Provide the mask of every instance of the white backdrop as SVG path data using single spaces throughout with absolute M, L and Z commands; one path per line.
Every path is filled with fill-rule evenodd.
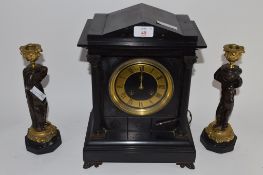
M 0 0 L 0 78 L 1 82 L 0 101 L 0 174 L 4 175 L 23 174 L 29 175 L 34 174 L 114 174 L 152 174 L 194 174 L 198 175 L 215 174 L 262 174 L 263 170 L 262 150 L 263 144 L 262 136 L 263 132 L 262 121 L 262 89 L 263 85 L 261 76 L 263 41 L 262 33 L 263 29 L 262 19 L 263 15 L 262 7 L 263 1 L 259 0 L 222 0 L 218 1 L 206 0 L 149 0 L 145 1 L 131 0 L 93 1 L 87 0 L 22 0 Z M 81 50 L 76 45 L 87 18 L 92 18 L 95 13 L 107 13 L 142 2 L 178 14 L 188 14 L 192 20 L 195 20 L 209 48 L 201 51 L 201 58 L 194 67 L 189 108 L 193 114 L 193 121 L 191 127 L 197 151 L 196 170 L 181 169 L 174 164 L 105 163 L 100 168 L 82 169 L 82 150 L 89 114 L 92 107 L 91 98 L 91 82 L 87 62 L 80 61 Z M 22 71 L 25 66 L 18 47 L 31 42 L 42 44 L 44 58 L 41 62 L 49 68 L 49 78 L 45 80 L 45 90 L 49 104 L 49 120 L 58 126 L 61 132 L 63 143 L 54 153 L 38 156 L 25 151 L 24 137 L 31 122 L 24 92 Z M 214 119 L 215 111 L 219 101 L 220 90 L 217 83 L 213 82 L 213 74 L 222 64 L 223 45 L 227 43 L 236 43 L 245 46 L 246 51 L 239 66 L 243 69 L 242 79 L 244 83 L 235 99 L 235 106 L 230 121 L 238 138 L 234 152 L 221 155 L 207 151 L 200 143 L 199 137 L 203 128 Z

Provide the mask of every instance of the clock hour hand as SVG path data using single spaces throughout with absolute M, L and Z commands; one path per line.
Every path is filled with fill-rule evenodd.
M 143 74 L 142 67 L 140 67 L 140 84 L 139 89 L 142 90 L 144 89 L 142 81 L 143 81 Z

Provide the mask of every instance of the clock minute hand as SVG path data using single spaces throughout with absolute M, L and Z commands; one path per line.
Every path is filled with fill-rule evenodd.
M 144 89 L 142 81 L 143 81 L 143 72 L 141 66 L 140 69 L 140 84 L 139 89 L 142 90 Z

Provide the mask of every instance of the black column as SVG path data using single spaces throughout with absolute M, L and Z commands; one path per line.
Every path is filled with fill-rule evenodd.
M 102 71 L 101 66 L 101 56 L 97 55 L 87 55 L 87 59 L 90 63 L 91 65 L 92 89 L 93 109 L 94 118 L 93 116 L 94 123 L 93 121 L 93 127 L 92 131 L 99 132 L 103 131 L 104 126 L 103 111 L 103 78 L 101 72 Z
M 189 97 L 190 93 L 190 89 L 192 73 L 193 64 L 196 62 L 196 56 L 184 56 L 184 71 L 182 85 L 181 90 L 182 88 L 182 93 L 180 105 L 180 120 L 187 124 L 183 126 L 187 126 L 185 129 L 189 131 L 190 135 L 187 136 L 191 138 L 190 139 L 192 142 L 192 137 L 188 123 L 187 113 L 188 109 Z

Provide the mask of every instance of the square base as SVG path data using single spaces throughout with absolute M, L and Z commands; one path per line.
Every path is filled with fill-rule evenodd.
M 94 116 L 92 112 L 91 112 L 83 152 L 84 168 L 88 168 L 93 165 L 97 166 L 104 162 L 136 162 L 159 163 L 177 163 L 182 167 L 186 166 L 192 169 L 194 168 L 193 164 L 195 160 L 196 153 L 191 134 L 188 123 L 186 125 L 186 134 L 180 138 L 170 136 L 168 135 L 172 135 L 172 132 L 150 132 L 152 133 L 146 131 L 142 132 L 138 132 L 124 131 L 114 132 L 108 131 L 104 138 L 97 139 L 93 139 L 91 135 L 95 132 L 92 130 L 94 121 Z M 160 137 L 160 135 L 165 135 L 165 137 Z

